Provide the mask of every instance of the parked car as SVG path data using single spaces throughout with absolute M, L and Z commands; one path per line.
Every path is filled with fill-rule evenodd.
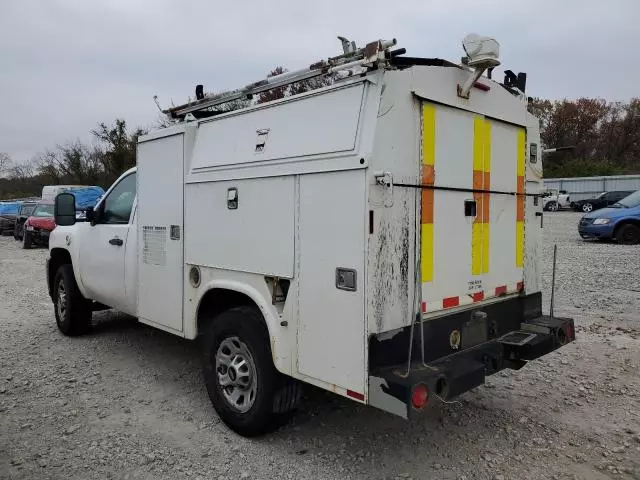
M 591 238 L 595 238 L 603 240 L 611 239 L 623 244 L 636 244 L 640 243 L 640 189 L 621 200 L 610 207 L 591 212 L 581 218 L 579 223 L 578 230 L 582 238 L 586 239 Z
M 547 211 L 556 211 L 563 208 L 569 208 L 571 203 L 570 196 L 566 191 L 562 190 L 558 191 L 559 190 L 548 190 L 542 194 L 542 199 L 543 209 Z
M 20 202 L 13 201 L 11 202 L 0 202 L 0 235 L 7 234 L 7 232 L 13 233 L 15 221 L 15 219 L 20 207 Z
M 572 208 L 577 211 L 581 211 L 586 213 L 613 205 L 634 192 L 632 191 L 609 191 L 601 194 L 594 198 L 576 201 L 571 203 Z
M 31 248 L 33 244 L 48 246 L 50 232 L 55 228 L 54 211 L 54 204 L 47 202 L 40 202 L 35 208 L 31 216 L 28 217 L 24 224 L 23 243 L 23 248 L 27 249 Z
M 22 240 L 24 228 L 24 224 L 29 216 L 31 216 L 34 210 L 37 205 L 37 202 L 26 201 L 20 205 L 20 209 L 15 219 L 14 224 L 14 230 L 13 234 L 15 240 Z

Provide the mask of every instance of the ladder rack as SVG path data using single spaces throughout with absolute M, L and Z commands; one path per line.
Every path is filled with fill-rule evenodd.
M 208 109 L 235 100 L 250 98 L 254 95 L 279 87 L 321 76 L 326 76 L 333 73 L 359 67 L 366 68 L 372 68 L 388 61 L 390 57 L 388 49 L 397 44 L 396 39 L 388 40 L 379 40 L 369 43 L 363 48 L 356 49 L 355 43 L 339 37 L 343 44 L 344 54 L 319 61 L 304 69 L 273 76 L 247 85 L 239 89 L 223 92 L 213 95 L 206 95 L 191 102 L 161 111 L 174 119 L 182 120 L 187 114 Z

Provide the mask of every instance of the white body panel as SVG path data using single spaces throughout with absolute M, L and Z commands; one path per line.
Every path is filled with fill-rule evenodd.
M 366 277 L 364 244 L 365 238 L 365 177 L 363 171 L 351 171 L 319 174 L 302 176 L 300 180 L 300 215 L 299 219 L 300 267 L 298 274 L 298 372 L 306 376 L 319 379 L 356 392 L 364 392 L 366 375 L 365 336 L 365 281 Z M 336 268 L 350 269 L 356 272 L 356 291 L 338 290 L 336 284 Z
M 138 145 L 138 191 L 139 201 L 137 215 L 138 255 L 138 302 L 137 315 L 142 321 L 165 327 L 176 332 L 183 331 L 183 211 L 183 188 L 184 184 L 183 163 L 184 147 L 182 134 L 178 134 L 148 142 L 143 142 Z M 172 234 L 172 229 L 177 231 Z
M 202 265 L 233 270 L 292 278 L 294 270 L 294 178 L 289 176 L 258 179 L 189 184 L 186 189 L 185 232 L 185 247 L 186 263 Z M 238 197 L 238 209 L 228 209 L 227 196 L 230 189 L 235 189 Z
M 324 155 L 332 155 L 353 150 L 356 136 L 364 88 L 361 82 L 350 87 L 334 90 L 313 101 L 315 107 L 310 111 L 308 101 L 288 102 L 277 108 L 260 108 L 248 114 L 231 115 L 223 120 L 203 123 L 200 127 L 191 165 L 193 173 L 218 169 L 246 167 L 253 163 L 271 161 L 286 162 L 290 159 L 303 156 Z M 305 121 L 291 121 L 297 118 Z

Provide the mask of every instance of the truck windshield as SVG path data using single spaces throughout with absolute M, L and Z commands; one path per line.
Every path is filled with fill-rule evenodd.
M 20 212 L 20 215 L 28 216 L 32 215 L 33 211 L 34 211 L 35 207 L 34 205 L 26 205 L 28 206 L 23 206 Z
M 618 204 L 628 208 L 632 208 L 640 205 L 640 190 L 639 190 L 624 198 L 617 203 Z
M 32 216 L 37 217 L 52 217 L 54 212 L 54 206 L 52 205 L 38 205 L 33 212 Z

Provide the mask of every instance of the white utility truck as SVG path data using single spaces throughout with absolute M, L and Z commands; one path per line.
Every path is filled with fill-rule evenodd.
M 560 191 L 557 189 L 549 189 L 540 193 L 543 206 L 543 210 L 550 211 L 557 211 L 563 209 L 570 208 L 571 202 L 570 195 L 565 192 L 567 191 Z
M 542 183 L 538 120 L 528 113 L 523 74 L 506 73 L 504 84 L 490 79 L 491 70 L 499 64 L 497 41 L 471 35 L 462 42 L 467 55 L 459 65 L 441 59 L 408 57 L 390 41 L 375 41 L 362 48 L 344 40 L 344 53 L 297 71 L 271 77 L 230 92 L 206 96 L 198 85 L 195 100 L 165 111 L 174 124 L 139 138 L 136 167 L 121 175 L 83 222 L 75 219 L 73 194 L 58 194 L 54 211 L 58 227 L 51 234 L 47 279 L 59 329 L 66 335 L 78 335 L 90 329 L 92 310 L 106 306 L 138 317 L 141 322 L 188 339 L 200 339 L 204 349 L 204 378 L 212 403 L 223 421 L 242 435 L 258 435 L 283 423 L 299 401 L 302 381 L 406 418 L 419 414 L 430 403 L 452 398 L 483 383 L 486 376 L 506 368 L 516 369 L 574 339 L 573 320 L 541 314 L 542 205 L 538 196 Z M 255 102 L 255 94 L 314 78 L 324 79 L 319 88 L 264 103 Z

